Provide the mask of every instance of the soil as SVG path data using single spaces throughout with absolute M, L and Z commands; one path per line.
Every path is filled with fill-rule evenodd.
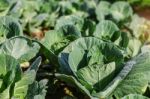
M 150 20 L 150 7 L 133 7 L 133 8 L 135 12 L 136 13 L 140 16 Z

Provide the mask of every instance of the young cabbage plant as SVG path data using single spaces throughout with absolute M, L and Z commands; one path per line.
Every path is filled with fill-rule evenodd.
M 95 10 L 97 17 L 97 19 L 100 21 L 106 19 L 108 19 L 116 21 L 117 23 L 120 22 L 125 22 L 129 20 L 129 18 L 130 20 L 133 14 L 133 11 L 130 5 L 129 4 L 129 3 L 122 1 L 118 1 L 112 4 L 108 3 L 110 2 L 104 1 L 100 1 L 100 2 L 96 8 L 96 12 Z
M 108 42 L 105 42 L 99 39 L 92 37 L 88 37 L 84 38 L 80 38 L 70 44 L 61 52 L 59 56 L 60 70 L 61 70 L 63 74 L 56 74 L 56 78 L 57 77 L 63 81 L 64 81 L 70 85 L 75 86 L 82 92 L 89 96 L 89 97 L 93 97 L 102 99 L 114 97 L 117 99 L 119 99 L 124 96 L 130 94 L 141 94 L 145 93 L 150 79 L 148 78 L 150 74 L 149 72 L 150 70 L 150 54 L 149 52 L 139 55 L 123 65 L 122 63 L 123 61 L 123 56 L 120 50 L 117 46 L 112 43 Z

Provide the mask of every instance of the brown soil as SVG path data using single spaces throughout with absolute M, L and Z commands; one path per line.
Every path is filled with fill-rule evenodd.
M 134 7 L 135 13 L 136 13 L 140 16 L 150 20 L 150 7 Z

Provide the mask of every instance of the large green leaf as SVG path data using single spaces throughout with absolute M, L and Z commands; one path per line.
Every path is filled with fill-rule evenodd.
M 113 79 L 116 67 L 115 62 L 112 62 L 112 63 L 101 65 L 102 64 L 98 65 L 95 65 L 87 66 L 78 70 L 76 73 L 81 82 L 81 83 L 84 82 L 83 84 L 85 86 L 84 84 L 87 83 L 88 83 L 88 85 L 92 86 L 92 90 L 100 91 L 101 90 L 106 87 L 107 84 Z
M 63 16 L 59 18 L 61 19 L 58 19 L 56 24 L 55 29 L 58 30 L 62 27 L 68 25 L 75 25 L 78 31 L 81 31 L 82 27 L 83 27 L 84 21 L 81 17 L 73 15 L 69 15 L 71 16 Z
M 22 29 L 17 19 L 14 18 L 9 16 L 4 16 L 0 17 L 0 34 L 1 42 L 0 43 L 4 41 L 6 40 L 4 39 L 10 38 L 14 36 L 18 36 L 23 35 Z
M 76 34 L 75 34 L 71 32 L 73 30 L 70 28 L 71 31 L 69 33 L 65 34 L 65 31 L 64 33 L 65 29 L 64 31 L 60 29 L 61 30 L 55 30 L 46 32 L 45 37 L 40 41 L 43 47 L 44 47 L 48 50 L 56 54 L 58 54 L 63 48 L 69 44 L 69 42 L 75 39 L 76 39 Z
M 106 89 L 101 90 L 103 91 L 97 92 L 97 93 L 93 91 L 92 94 L 94 96 L 101 98 L 105 98 L 109 97 L 118 85 L 119 84 L 121 83 L 131 70 L 133 66 L 135 63 L 135 61 L 130 61 L 127 63 L 126 64 L 117 76 L 104 88 Z
M 81 17 L 73 15 L 69 15 L 71 16 L 63 16 L 58 19 L 55 26 L 55 29 L 62 32 L 64 35 L 70 35 L 76 37 L 81 37 L 81 31 L 84 24 L 84 21 Z
M 41 63 L 41 57 L 38 57 L 31 65 L 21 76 L 21 79 L 15 83 L 13 93 L 13 98 L 25 99 L 26 95 L 30 92 L 27 92 L 30 90 L 31 92 L 30 86 L 36 86 L 34 85 L 39 83 L 36 81 L 35 80 L 37 71 Z M 37 88 L 36 90 L 38 90 Z
M 117 35 L 115 34 L 118 30 L 119 32 L 119 29 L 116 24 L 111 21 L 107 20 L 105 20 L 101 21 L 98 25 L 97 23 L 96 29 L 94 33 L 94 36 L 100 38 L 108 39 L 108 40 L 112 39 L 112 36 L 113 38 L 114 39 L 115 39 L 115 41 L 118 37 L 115 38 L 113 36 L 114 35 Z
M 41 41 L 41 42 L 47 49 L 51 50 L 52 49 L 52 45 L 56 43 L 61 42 L 64 38 L 64 34 L 61 32 L 53 30 L 54 31 L 50 31 L 46 32 L 45 36 Z
M 18 68 L 18 62 L 12 57 L 8 55 L 2 54 L 0 54 L 0 58 L 1 56 L 0 61 L 0 74 L 1 76 L 5 76 L 6 75 L 8 71 L 15 71 L 16 68 Z
M 65 35 L 73 35 L 75 37 L 81 37 L 81 33 L 78 29 L 77 27 L 72 24 L 66 24 L 68 25 L 64 25 L 60 28 L 58 29 Z
M 1 77 L 0 84 L 0 98 L 3 99 L 8 99 L 10 97 L 12 90 L 10 92 L 11 86 L 11 84 L 21 79 L 21 70 L 19 64 L 17 60 L 11 56 L 3 54 L 0 54 L 0 73 Z
M 7 14 L 8 15 L 9 15 L 13 17 L 19 18 L 21 15 L 23 11 L 23 9 L 25 5 L 26 4 L 22 1 L 24 0 L 18 0 L 20 1 L 16 0 L 8 0 L 10 4 L 11 3 L 12 4 Z
M 135 94 L 131 94 L 127 95 L 120 99 L 149 99 L 149 98 L 141 95 Z
M 105 1 L 101 1 L 96 8 L 96 11 L 97 19 L 100 21 L 105 19 L 105 15 L 106 16 L 110 14 L 110 6 L 111 6 L 109 2 Z
M 9 99 L 10 97 L 9 88 L 11 87 L 9 87 L 6 89 L 1 93 L 0 94 L 0 99 Z
M 0 49 L 2 54 L 3 53 L 4 53 L 12 56 L 19 60 L 19 62 L 24 62 L 28 61 L 34 57 L 35 57 L 38 52 L 39 52 L 40 46 L 38 43 L 34 42 L 31 40 L 27 38 L 18 36 L 19 37 L 14 37 L 5 41 L 2 45 Z
M 86 20 L 85 18 L 84 23 L 81 33 L 82 31 L 82 36 L 85 36 L 83 37 L 88 36 L 92 36 L 94 32 L 96 27 L 96 23 L 94 21 L 87 19 Z
M 19 99 L 17 98 L 22 99 L 24 99 L 27 93 L 29 85 L 33 83 L 35 79 L 36 73 L 34 70 L 29 70 L 31 71 L 26 71 L 21 77 L 21 72 L 19 73 L 15 72 L 17 73 L 15 75 L 11 73 L 10 75 L 9 71 L 3 79 L 3 83 L 0 89 L 0 95 L 1 99 L 9 99 L 12 95 L 13 99 Z M 17 80 L 17 83 L 15 80 L 16 78 L 20 78 Z M 20 68 L 19 66 L 18 68 Z M 15 79 L 14 78 L 15 76 Z
M 129 17 L 130 19 L 133 13 L 133 11 L 130 5 L 126 2 L 122 1 L 117 1 L 119 2 L 115 2 L 111 7 L 110 10 L 113 17 L 116 21 L 123 21 L 128 19 Z
M 35 79 L 36 73 L 34 70 L 30 70 L 32 71 L 28 71 L 23 74 L 21 78 L 22 79 L 15 83 L 14 91 L 13 96 L 13 97 L 21 99 L 24 99 L 27 93 L 28 87 L 29 85 L 33 83 Z
M 27 99 L 45 99 L 46 93 L 46 87 L 47 89 L 46 85 L 48 81 L 49 80 L 45 79 L 38 82 L 36 80 L 34 83 L 29 86 L 28 92 L 26 98 Z
M 26 71 L 29 71 L 34 70 L 36 73 L 38 71 L 39 67 L 41 64 L 42 58 L 40 57 L 38 57 L 31 65 Z
M 0 0 L 0 16 L 2 16 L 6 15 L 9 8 L 9 4 L 7 0 Z
M 129 38 L 126 32 L 122 32 L 121 35 L 121 39 L 119 43 L 120 46 L 126 48 L 128 46 L 129 42 Z
M 40 52 L 41 53 L 50 61 L 50 63 L 54 65 L 55 64 L 57 64 L 57 56 L 54 52 L 54 50 L 47 49 L 49 48 L 43 45 L 45 44 L 43 44 L 38 41 L 36 41 L 40 46 L 41 47 Z
M 3 0 L 1 0 L 0 3 L 0 11 L 2 11 L 6 9 L 8 7 L 9 3 L 7 1 Z
M 122 82 L 118 85 L 113 94 L 118 98 L 128 94 L 134 94 L 132 93 L 143 94 L 145 92 L 148 85 L 149 80 L 150 81 L 149 77 L 150 75 L 150 53 L 148 52 L 146 53 L 144 53 L 138 56 L 133 59 L 133 60 L 137 63 L 133 65 L 129 73 Z M 130 69 L 125 70 L 127 71 Z
M 150 73 L 149 71 L 150 65 L 150 53 L 148 52 L 143 54 L 142 54 L 136 57 L 131 61 L 127 62 L 123 69 L 121 71 L 114 79 L 104 90 L 98 93 L 93 93 L 93 95 L 101 98 L 106 98 L 110 96 L 111 95 L 112 95 L 118 99 L 119 99 L 124 96 L 130 94 L 141 94 L 145 93 L 146 89 L 148 85 L 149 80 L 150 81 L 149 77 Z

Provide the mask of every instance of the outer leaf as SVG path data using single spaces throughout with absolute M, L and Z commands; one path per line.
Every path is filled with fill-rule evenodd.
M 6 38 L 10 38 L 14 36 L 18 36 L 23 35 L 21 26 L 20 25 L 17 19 L 12 18 L 14 17 L 7 16 L 3 16 L 1 17 L 0 18 L 0 35 L 2 39 L 3 37 L 3 42 Z
M 97 92 L 97 93 L 93 91 L 93 94 L 92 92 L 93 96 L 95 96 L 101 98 L 108 98 L 112 93 L 118 85 L 119 84 L 123 81 L 126 76 L 128 75 L 132 68 L 135 63 L 135 61 L 130 61 L 127 63 L 126 64 L 121 71 L 113 80 L 114 81 L 112 81 L 107 85 L 103 91 Z
M 41 57 L 38 57 L 31 65 L 28 69 L 28 70 L 25 71 L 22 75 L 21 79 L 14 84 L 14 86 L 13 90 L 14 88 L 13 93 L 13 98 L 25 99 L 25 95 L 26 97 L 28 90 L 29 92 L 30 87 L 28 87 L 32 84 L 33 85 L 35 84 L 33 83 L 35 79 L 37 70 L 38 70 L 39 66 L 41 62 Z M 41 87 L 43 83 L 41 81 Z
M 102 38 L 110 40 L 113 36 L 114 35 L 116 34 L 113 34 L 117 31 L 119 31 L 119 29 L 116 24 L 111 21 L 105 20 L 101 21 L 96 27 L 96 31 L 95 29 L 94 35 L 95 37 Z
M 1 76 L 5 76 L 7 73 L 7 72 L 11 71 L 15 71 L 15 68 L 16 70 L 19 66 L 18 62 L 12 57 L 8 55 L 2 54 L 0 54 L 0 74 Z
M 24 62 L 28 61 L 34 57 L 39 51 L 40 47 L 38 43 L 34 42 L 31 42 L 33 41 L 27 38 L 18 36 L 19 37 L 15 37 L 10 39 L 3 43 L 0 50 L 1 50 L 1 53 L 4 53 L 12 56 L 19 60 L 19 62 Z
M 13 97 L 21 99 L 24 99 L 27 93 L 28 87 L 28 86 L 34 82 L 36 74 L 34 70 L 30 70 L 32 71 L 25 72 L 25 75 L 24 73 L 20 81 L 16 82 L 15 84 Z
M 9 88 L 11 87 L 9 87 L 6 89 L 1 93 L 0 94 L 0 99 L 9 99 L 10 97 Z
M 8 1 L 4 0 L 0 0 L 0 16 L 5 16 L 6 15 L 8 11 L 9 5 Z
M 0 73 L 1 77 L 0 84 L 0 98 L 2 99 L 6 99 L 10 98 L 10 97 L 12 90 L 9 89 L 11 89 L 11 85 L 12 83 L 17 81 L 21 79 L 21 70 L 19 64 L 16 59 L 8 55 L 2 54 L 0 54 L 0 71 L 1 69 Z
M 46 13 L 41 13 L 43 14 L 39 14 L 32 19 L 31 24 L 31 25 L 35 25 L 33 26 L 37 27 L 41 25 L 43 21 L 45 21 L 48 16 L 48 14 Z
M 46 58 L 50 60 L 49 61 L 52 63 L 50 64 L 56 64 L 57 62 L 57 57 L 54 52 L 50 50 L 47 48 L 45 47 L 47 46 L 45 46 L 39 42 L 37 41 L 36 41 L 40 46 L 41 47 L 40 52 L 41 53 L 44 55 L 45 55 Z
M 1 11 L 5 10 L 8 6 L 9 5 L 7 1 L 1 0 L 0 3 L 0 11 Z
M 7 14 L 12 16 L 18 18 L 20 17 L 23 11 L 23 9 L 25 5 L 25 3 L 21 0 L 8 0 L 6 1 L 10 1 L 8 2 L 12 4 L 10 9 L 9 10 Z
M 66 24 L 68 25 L 63 25 L 59 30 L 63 33 L 65 34 L 63 35 L 72 35 L 76 37 L 81 37 L 81 33 L 77 28 L 77 27 L 72 24 Z
M 54 31 L 49 31 L 46 33 L 44 38 L 40 41 L 42 45 L 42 46 L 46 48 L 46 50 L 48 50 L 56 54 L 58 54 L 67 44 L 68 46 L 68 44 L 70 40 L 69 39 L 71 39 L 71 40 L 74 39 L 74 34 L 68 33 L 70 34 L 64 34 L 64 32 L 60 30 L 59 31 L 53 30 Z
M 0 86 L 1 86 L 3 81 L 2 80 L 1 78 L 0 80 Z
M 79 32 L 80 30 L 81 32 L 82 26 L 83 28 L 84 21 L 82 20 L 83 19 L 78 16 L 72 15 L 68 16 L 63 16 L 58 20 L 56 24 L 55 29 L 58 30 L 62 27 L 66 25 L 75 25 Z
M 127 33 L 123 32 L 121 34 L 121 38 L 119 44 L 119 46 L 126 48 L 128 46 L 129 40 Z
M 41 41 L 41 42 L 47 49 L 51 50 L 53 44 L 60 42 L 64 39 L 64 35 L 63 32 L 55 31 L 49 31 L 47 32 L 46 32 L 45 36 Z
M 28 69 L 27 71 L 34 70 L 36 71 L 34 72 L 37 72 L 41 63 L 42 59 L 41 57 L 38 57 L 31 65 Z
M 126 96 L 125 96 L 122 98 L 120 99 L 150 99 L 146 97 L 141 95 L 135 94 L 131 94 Z
M 122 1 L 117 1 L 119 2 L 116 2 L 112 5 L 110 9 L 111 11 L 111 13 L 113 17 L 116 21 L 123 21 L 131 17 L 133 13 L 131 6 L 126 2 Z
M 143 54 L 142 54 L 138 56 L 131 61 L 130 61 L 126 64 L 122 70 L 110 84 L 109 83 L 107 87 L 106 87 L 104 91 L 97 93 L 93 93 L 93 95 L 101 98 L 105 98 L 112 94 L 117 99 L 119 99 L 124 96 L 130 94 L 141 94 L 145 93 L 146 89 L 148 85 L 149 80 L 150 81 L 149 77 L 150 75 L 150 71 L 149 73 L 150 69 L 149 70 L 150 66 L 150 53 L 148 52 Z
M 100 21 L 105 19 L 105 15 L 106 16 L 110 14 L 110 9 L 109 11 L 110 7 L 110 3 L 106 1 L 101 1 L 98 5 L 96 9 L 97 20 L 98 19 Z
M 150 74 L 150 53 L 148 52 L 143 54 L 142 54 L 135 58 L 134 60 L 136 63 L 132 68 L 132 69 L 122 82 L 120 83 L 114 92 L 114 95 L 118 98 L 128 94 L 134 94 L 132 93 L 143 94 L 145 92 L 148 85 L 148 83 L 150 80 L 149 78 Z
M 48 81 L 49 80 L 45 79 L 38 82 L 36 81 L 31 85 L 29 86 L 28 93 L 26 97 L 26 99 L 45 99 L 46 93 L 46 85 Z

